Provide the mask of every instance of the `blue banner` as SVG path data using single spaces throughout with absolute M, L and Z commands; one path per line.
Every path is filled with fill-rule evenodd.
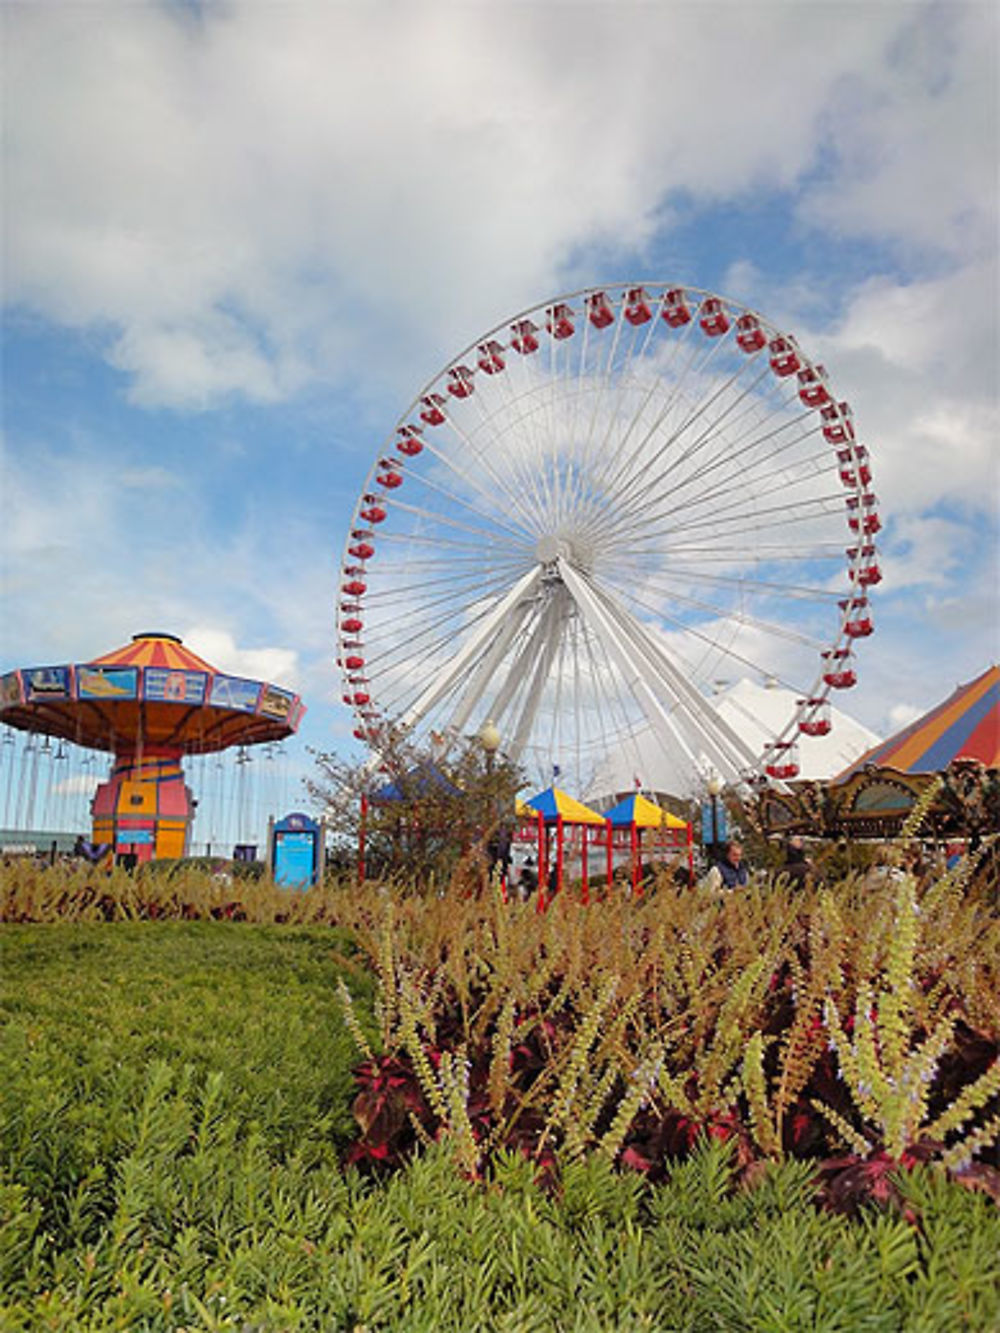
M 149 701 L 181 702 L 191 704 L 201 704 L 204 700 L 209 676 L 203 672 L 157 667 L 145 667 L 143 697 Z
M 256 712 L 261 687 L 260 682 L 246 679 L 219 675 L 213 678 L 210 703 L 214 706 L 248 712 Z
M 78 697 L 82 699 L 136 699 L 138 695 L 138 669 L 134 667 L 125 667 L 90 665 L 78 665 L 76 669 Z
M 709 802 L 704 803 L 701 808 L 701 816 L 702 840 L 703 844 L 721 843 L 727 840 L 726 810 L 722 801 L 716 801 L 714 806 L 715 816 L 713 826 L 713 804 Z
M 63 700 L 71 698 L 71 667 L 61 665 L 30 668 L 22 672 L 26 700 L 30 702 L 50 699 Z

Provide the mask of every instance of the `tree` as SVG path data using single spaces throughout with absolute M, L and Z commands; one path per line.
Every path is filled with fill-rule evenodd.
M 489 752 L 473 736 L 441 759 L 433 751 L 398 741 L 386 747 L 375 761 L 352 762 L 333 754 L 314 752 L 318 775 L 306 783 L 335 838 L 334 856 L 350 865 L 362 848 L 365 877 L 403 876 L 415 886 L 447 883 L 462 867 L 468 888 L 482 887 L 502 850 L 505 831 L 512 831 L 515 823 L 515 794 L 524 781 L 519 768 L 502 755 Z

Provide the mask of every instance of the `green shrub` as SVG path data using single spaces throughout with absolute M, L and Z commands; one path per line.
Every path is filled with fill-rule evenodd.
M 653 1178 L 702 1131 L 738 1141 L 743 1166 L 760 1156 L 838 1158 L 843 1181 L 828 1177 L 828 1202 L 852 1209 L 861 1193 L 887 1198 L 892 1166 L 936 1155 L 959 1172 L 976 1163 L 1000 1191 L 996 1140 L 1000 1122 L 1000 1024 L 995 999 L 1000 983 L 1000 923 L 981 903 L 965 901 L 958 877 L 924 887 L 904 877 L 798 891 L 778 881 L 723 895 L 662 883 L 642 900 L 613 896 L 586 906 L 561 892 L 544 912 L 494 896 L 396 896 L 344 890 L 337 910 L 377 974 L 381 1052 L 363 1042 L 356 1113 L 362 1132 L 350 1160 L 377 1171 L 401 1163 L 420 1142 L 446 1136 L 463 1170 L 478 1175 L 500 1147 L 519 1147 L 548 1171 L 554 1150 L 568 1157 L 596 1149 Z
M 3 926 L 0 1098 L 0 1330 L 110 1330 L 563 1330 L 992 1329 L 1000 1325 L 995 1267 L 1000 1241 L 996 1203 L 915 1162 L 938 1154 L 969 1182 L 996 1189 L 999 924 L 988 903 L 967 894 L 961 872 L 924 885 L 856 880 L 797 893 L 770 883 L 724 897 L 662 884 L 641 900 L 612 897 L 584 908 L 565 892 L 546 910 L 456 891 L 440 896 L 345 883 L 297 894 L 177 866 L 173 873 L 19 872 L 3 886 L 4 916 L 46 921 L 64 916 L 108 924 Z M 343 1169 L 344 1153 L 374 1162 L 388 1144 L 398 1172 L 376 1184 Z M 853 1217 L 817 1208 L 818 1171 L 829 1203 L 849 1204 Z M 791 1160 L 788 1155 L 847 1151 L 843 1161 Z M 351 1109 L 366 1131 L 355 1139 Z
M 914 1218 L 871 1213 L 858 1222 L 815 1211 L 804 1164 L 789 1162 L 765 1166 L 752 1189 L 739 1186 L 730 1147 L 706 1142 L 659 1187 L 615 1172 L 601 1156 L 565 1164 L 559 1193 L 542 1192 L 520 1155 L 500 1155 L 487 1182 L 475 1186 L 460 1177 L 445 1152 L 435 1147 L 384 1186 L 363 1185 L 317 1146 L 272 1163 L 255 1134 L 241 1140 L 233 1123 L 213 1110 L 211 1089 L 181 1085 L 161 1069 L 151 1069 L 141 1109 L 131 1118 L 103 1226 L 87 1233 L 82 1219 L 53 1262 L 42 1259 L 36 1219 L 17 1188 L 5 1191 L 5 1328 L 17 1333 L 44 1328 L 89 1333 L 115 1328 L 156 1333 L 161 1330 L 366 1331 L 604 1333 L 608 1330 L 755 1331 L 809 1328 L 814 1333 L 995 1328 L 1000 1302 L 990 1266 L 1000 1245 L 1000 1218 L 989 1202 L 921 1168 L 901 1182 Z
M 330 954 L 339 937 L 328 931 L 205 923 L 124 923 L 114 926 L 4 927 L 0 1013 L 5 1031 L 0 1085 L 0 1156 L 10 1187 L 24 1189 L 48 1243 L 59 1249 L 71 1236 L 92 1241 L 108 1223 L 116 1184 L 153 1088 L 159 1089 L 160 1127 L 175 1157 L 194 1134 L 198 1116 L 227 1125 L 234 1140 L 260 1142 L 270 1160 L 280 1161 L 316 1139 L 341 1151 L 353 1133 L 351 1117 L 353 1043 L 344 1028 L 334 990 L 340 973 Z M 351 981 L 363 1015 L 371 988 L 364 979 Z

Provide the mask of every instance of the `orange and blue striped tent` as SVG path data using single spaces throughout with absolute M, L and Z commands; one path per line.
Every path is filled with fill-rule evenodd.
M 993 665 L 972 681 L 957 688 L 950 697 L 887 740 L 869 750 L 833 780 L 842 783 L 867 766 L 890 768 L 902 773 L 919 774 L 940 772 L 956 759 L 978 760 L 990 768 L 1000 767 L 1000 666 Z

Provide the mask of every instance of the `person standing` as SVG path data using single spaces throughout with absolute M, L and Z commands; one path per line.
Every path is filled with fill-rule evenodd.
M 538 887 L 538 878 L 532 857 L 527 856 L 521 869 L 517 885 L 519 896 L 522 901 L 527 901 Z
M 786 861 L 781 873 L 787 876 L 790 888 L 799 889 L 805 887 L 807 880 L 813 872 L 813 867 L 806 854 L 802 838 L 796 835 L 790 838 L 786 848 Z
M 743 848 L 740 842 L 733 840 L 724 844 L 723 856 L 718 865 L 723 887 L 729 889 L 747 885 L 749 878 L 748 867 L 743 859 Z

